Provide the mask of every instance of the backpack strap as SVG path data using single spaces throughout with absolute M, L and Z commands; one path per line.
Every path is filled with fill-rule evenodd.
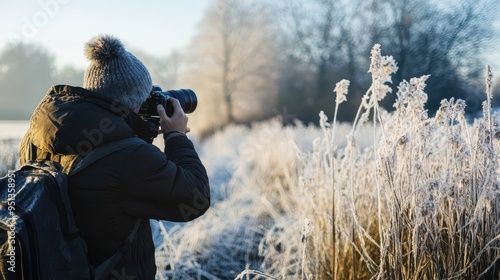
M 113 142 L 100 146 L 92 151 L 87 155 L 70 171 L 69 176 L 74 175 L 98 160 L 108 155 L 136 144 L 146 144 L 145 141 L 137 137 L 133 137 Z M 127 251 L 130 249 L 132 242 L 136 235 L 142 220 L 141 219 L 137 219 L 131 232 L 125 241 L 112 256 L 98 266 L 94 270 L 94 279 L 97 280 L 105 279 Z
M 108 155 L 118 151 L 126 148 L 135 144 L 147 144 L 145 141 L 137 137 L 131 137 L 133 138 L 128 138 L 109 143 L 98 147 L 93 150 L 77 163 L 75 167 L 70 171 L 68 175 L 71 176 L 79 172 L 93 163 L 102 158 Z
M 130 248 L 139 228 L 140 224 L 142 220 L 138 219 L 135 223 L 133 228 L 131 232 L 126 240 L 115 253 L 115 254 L 102 263 L 94 269 L 94 280 L 101 280 L 106 278 L 119 261 L 125 254 Z

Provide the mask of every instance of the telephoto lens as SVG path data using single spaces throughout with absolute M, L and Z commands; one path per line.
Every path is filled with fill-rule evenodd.
M 178 100 L 182 108 L 185 113 L 190 113 L 194 112 L 197 106 L 197 97 L 195 93 L 190 89 L 181 89 L 177 90 L 169 90 L 165 92 L 165 95 L 175 98 Z M 167 101 L 166 111 L 168 116 L 171 116 L 173 113 L 173 108 L 171 103 Z
M 189 89 L 170 90 L 163 92 L 161 88 L 155 85 L 146 101 L 142 104 L 138 114 L 146 118 L 159 117 L 156 107 L 160 104 L 164 107 L 166 112 L 168 116 L 172 116 L 174 110 L 172 104 L 167 100 L 170 98 L 174 98 L 178 100 L 182 108 L 185 113 L 190 113 L 194 112 L 197 106 L 197 97 L 193 90 Z

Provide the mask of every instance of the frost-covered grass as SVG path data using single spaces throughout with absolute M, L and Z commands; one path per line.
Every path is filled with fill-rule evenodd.
M 213 137 L 204 160 L 208 162 L 220 152 L 227 157 L 221 162 L 229 163 L 229 181 L 225 182 L 227 197 L 215 204 L 205 216 L 183 227 L 175 227 L 165 233 L 171 246 L 158 251 L 160 268 L 167 267 L 171 269 L 160 273 L 166 279 L 357 279 L 497 279 L 500 229 L 498 216 L 500 193 L 498 155 L 500 132 L 500 114 L 491 112 L 491 76 L 488 77 L 483 117 L 470 124 L 464 117 L 465 102 L 458 100 L 444 100 L 435 116 L 429 117 L 423 107 L 428 97 L 424 92 L 426 76 L 402 82 L 399 86 L 394 113 L 387 113 L 377 105 L 391 89 L 386 86 L 397 67 L 393 58 L 381 55 L 379 45 L 372 50 L 372 66 L 373 84 L 363 99 L 357 118 L 352 125 L 329 122 L 324 114 L 320 114 L 320 130 L 309 127 L 283 127 L 277 120 L 259 124 L 249 129 L 236 126 L 227 128 Z M 348 81 L 341 81 L 336 88 L 338 111 L 348 91 Z
M 202 158 L 211 174 L 218 173 L 218 169 L 227 170 L 231 175 L 223 185 L 224 192 L 223 199 L 215 202 L 209 211 L 202 217 L 181 227 L 175 227 L 164 231 L 170 245 L 157 251 L 158 268 L 168 267 L 170 269 L 159 273 L 165 279 L 210 279 L 233 279 L 238 276 L 242 279 L 251 279 L 261 277 L 287 278 L 311 272 L 321 279 L 329 279 L 328 273 L 333 267 L 333 221 L 332 217 L 333 197 L 333 188 L 324 184 L 310 185 L 308 180 L 300 176 L 303 169 L 314 170 L 314 166 L 307 166 L 314 139 L 321 137 L 322 131 L 316 127 L 308 126 L 284 127 L 278 118 L 264 123 L 255 124 L 250 128 L 242 126 L 231 126 L 215 134 L 202 145 Z M 345 133 L 349 132 L 350 125 L 340 125 L 339 131 Z M 218 193 L 219 185 L 212 179 L 212 188 Z
M 424 92 L 426 76 L 405 81 L 399 85 L 394 113 L 387 113 L 377 105 L 391 89 L 386 85 L 397 68 L 393 58 L 381 55 L 379 45 L 372 49 L 371 73 L 374 81 L 362 101 L 354 124 L 331 122 L 320 112 L 320 127 L 306 126 L 298 123 L 294 126 L 283 126 L 278 118 L 248 126 L 230 125 L 197 145 L 210 177 L 214 204 L 204 216 L 185 224 L 153 223 L 158 243 L 157 251 L 158 279 L 498 279 L 500 225 L 499 221 L 500 185 L 499 176 L 500 114 L 491 112 L 491 75 L 487 79 L 486 101 L 483 105 L 483 117 L 470 124 L 464 117 L 464 102 L 460 100 L 443 100 L 436 116 L 430 117 L 423 108 L 428 96 Z M 348 96 L 349 81 L 340 81 L 336 88 L 336 110 L 342 110 L 342 103 Z M 3 149 L 1 160 L 12 166 L 11 155 Z
M 332 175 L 334 190 L 334 260 L 333 275 L 335 279 L 498 279 L 498 269 L 500 226 L 498 218 L 500 192 L 498 159 L 499 153 L 500 118 L 497 113 L 491 115 L 491 74 L 488 70 L 486 98 L 483 108 L 483 118 L 475 121 L 472 125 L 467 123 L 464 116 L 465 101 L 459 100 L 443 100 L 440 109 L 434 117 L 429 117 L 423 107 L 428 97 L 424 92 L 426 76 L 402 82 L 399 86 L 394 113 L 388 114 L 378 107 L 377 101 L 391 90 L 383 84 L 390 82 L 390 75 L 398 69 L 391 57 L 380 56 L 380 46 L 375 46 L 372 52 L 372 63 L 370 70 L 373 76 L 373 83 L 363 100 L 358 117 L 347 137 L 347 147 L 339 149 L 332 145 L 329 137 L 324 138 L 322 144 L 325 161 L 331 163 L 323 166 L 324 173 Z M 375 142 L 367 149 L 360 149 L 357 144 L 357 132 L 367 121 L 368 113 L 375 117 L 371 120 Z M 321 123 L 326 135 L 335 130 L 323 119 Z M 339 84 L 339 94 L 345 93 Z

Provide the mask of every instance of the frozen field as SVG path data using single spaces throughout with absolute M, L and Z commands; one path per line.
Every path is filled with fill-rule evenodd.
M 230 125 L 201 142 L 195 142 L 210 175 L 213 203 L 205 215 L 189 223 L 154 223 L 158 272 L 157 279 L 498 279 L 500 266 L 500 112 L 493 112 L 491 106 L 491 76 L 488 72 L 482 116 L 471 123 L 465 117 L 465 102 L 461 100 L 443 100 L 435 116 L 430 117 L 425 109 L 427 98 L 425 90 L 427 76 L 414 78 L 399 85 L 393 113 L 383 110 L 378 104 L 391 90 L 387 84 L 398 67 L 392 57 L 380 55 L 380 46 L 373 47 L 370 71 L 374 81 L 363 98 L 353 124 L 338 123 L 320 112 L 318 118 L 319 127 L 299 124 L 284 127 L 278 118 L 248 126 Z M 15 160 L 16 142 L 4 140 L 1 162 L 9 169 Z M 348 98 L 349 82 L 344 80 L 337 83 L 335 111 L 342 110 L 342 103 Z

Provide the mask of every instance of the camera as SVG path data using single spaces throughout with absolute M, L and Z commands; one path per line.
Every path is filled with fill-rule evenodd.
M 185 113 L 191 113 L 197 108 L 197 96 L 192 90 L 188 89 L 170 90 L 163 92 L 159 86 L 154 85 L 150 94 L 146 100 L 141 105 L 138 113 L 140 117 L 148 123 L 149 123 L 151 130 L 157 135 L 160 125 L 160 118 L 157 109 L 157 105 L 161 104 L 165 109 L 167 116 L 171 117 L 174 112 L 173 104 L 167 99 L 174 98 L 178 100 L 182 108 Z M 154 137 L 149 140 L 149 144 L 153 142 Z
M 142 103 L 138 114 L 143 117 L 148 119 L 153 118 L 159 118 L 159 115 L 157 111 L 157 105 L 161 104 L 165 109 L 166 113 L 169 117 L 173 115 L 174 111 L 173 105 L 167 100 L 170 98 L 174 98 L 178 100 L 182 108 L 185 113 L 190 113 L 194 112 L 197 106 L 197 97 L 195 93 L 191 89 L 187 89 L 169 90 L 164 92 L 160 87 L 155 85 L 152 90 L 146 101 Z

